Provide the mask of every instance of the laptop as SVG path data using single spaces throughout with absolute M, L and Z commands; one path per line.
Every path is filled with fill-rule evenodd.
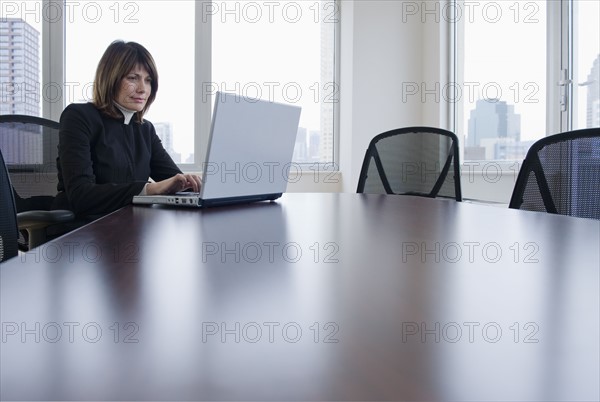
M 292 159 L 298 128 L 301 111 L 300 106 L 244 97 L 233 93 L 227 93 L 218 91 L 216 95 L 207 152 L 202 171 L 202 187 L 199 193 L 182 192 L 168 195 L 154 195 L 134 196 L 133 204 L 158 204 L 197 208 L 273 200 L 279 198 L 286 190 L 292 164 Z

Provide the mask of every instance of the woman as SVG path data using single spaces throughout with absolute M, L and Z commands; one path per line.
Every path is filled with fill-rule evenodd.
M 183 174 L 165 150 L 151 123 L 143 118 L 156 96 L 158 88 L 158 74 L 153 58 L 143 46 L 134 42 L 115 41 L 107 48 L 98 65 L 94 81 L 93 102 L 84 104 L 71 104 L 63 112 L 60 119 L 58 170 L 58 188 L 60 192 L 55 201 L 55 208 L 64 208 L 72 210 L 80 217 L 96 217 L 113 211 L 130 203 L 135 195 L 145 195 L 166 194 L 189 189 L 196 192 L 200 189 L 200 177 L 190 174 Z

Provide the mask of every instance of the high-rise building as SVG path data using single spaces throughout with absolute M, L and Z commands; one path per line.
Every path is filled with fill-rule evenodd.
M 594 61 L 589 75 L 587 79 L 588 84 L 586 112 L 586 128 L 600 127 L 600 53 Z
M 520 141 L 520 115 L 514 113 L 514 105 L 509 105 L 504 101 L 492 99 L 486 100 L 477 100 L 475 109 L 471 111 L 468 123 L 468 129 L 467 146 L 477 147 L 482 145 L 482 140 L 488 139 L 503 138 L 512 139 L 515 141 Z
M 321 61 L 320 104 L 320 140 L 319 161 L 325 163 L 333 162 L 334 142 L 334 108 L 339 96 L 334 78 L 334 73 L 335 31 L 335 23 L 324 18 L 321 22 L 321 53 L 320 57 Z M 326 2 L 322 1 L 320 7 L 325 7 Z
M 40 84 L 39 79 L 40 75 L 39 64 L 39 32 L 30 25 L 21 19 L 13 18 L 2 18 L 0 22 L 0 114 L 20 114 L 40 116 Z
M 312 129 L 309 133 L 308 154 L 308 159 L 313 162 L 318 162 L 322 161 L 320 158 L 320 154 L 319 150 L 322 150 L 322 145 L 321 147 L 320 141 L 322 137 L 322 133 Z
M 172 150 L 172 131 L 170 122 L 158 122 L 153 124 L 157 135 L 161 140 L 163 146 L 167 151 Z
M 297 133 L 295 144 L 293 157 L 293 161 L 300 163 L 308 161 L 308 154 L 307 133 L 307 129 L 303 127 L 299 127 Z
M 173 147 L 173 143 L 172 126 L 170 122 L 158 122 L 153 124 L 157 135 L 161 140 L 163 146 L 167 152 L 176 163 L 181 163 L 181 154 L 176 152 Z

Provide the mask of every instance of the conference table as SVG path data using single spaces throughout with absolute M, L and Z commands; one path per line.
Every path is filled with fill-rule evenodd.
M 0 265 L 2 341 L 0 345 L 0 396 L 2 400 L 326 400 L 579 401 L 600 399 L 600 221 L 418 197 L 353 194 L 288 194 L 276 201 L 205 209 L 172 208 L 157 206 L 128 206 Z

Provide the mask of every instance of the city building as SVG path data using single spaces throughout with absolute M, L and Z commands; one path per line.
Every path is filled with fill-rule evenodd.
M 39 32 L 30 25 L 21 19 L 13 18 L 2 18 L 0 22 L 0 114 L 20 114 L 40 116 L 40 67 Z
M 588 90 L 587 93 L 586 118 L 586 127 L 590 128 L 592 127 L 600 127 L 600 54 L 594 61 L 586 82 Z
M 173 147 L 173 141 L 172 126 L 170 122 L 159 122 L 153 123 L 157 135 L 161 140 L 162 144 L 165 149 L 170 155 L 174 162 L 179 163 L 181 162 L 181 154 L 176 152 Z
M 303 127 L 299 127 L 298 130 L 294 148 L 293 161 L 299 163 L 308 162 L 308 154 L 307 133 L 307 129 Z
M 321 70 L 321 79 L 319 95 L 320 95 L 320 142 L 319 161 L 323 163 L 329 163 L 334 161 L 334 108 L 339 98 L 339 91 L 337 91 L 337 84 L 334 79 L 334 54 L 335 50 L 334 46 L 335 24 L 329 21 L 323 20 L 321 23 Z
M 320 162 L 320 154 L 319 150 L 322 149 L 320 142 L 322 136 L 320 132 L 316 130 L 311 130 L 309 133 L 308 156 L 308 162 Z
M 516 141 L 520 141 L 520 115 L 514 113 L 514 105 L 509 105 L 504 101 L 493 99 L 481 99 L 476 102 L 476 108 L 471 111 L 468 126 L 467 146 L 480 146 L 482 140 L 490 138 L 511 138 Z
M 475 159 L 479 160 L 502 159 L 506 159 L 503 155 L 518 153 L 517 150 L 520 146 L 520 115 L 514 113 L 514 106 L 498 99 L 481 99 L 476 102 L 476 107 L 470 113 L 470 117 L 468 123 L 468 134 L 465 146 L 465 160 Z M 511 151 L 507 152 L 509 146 Z

